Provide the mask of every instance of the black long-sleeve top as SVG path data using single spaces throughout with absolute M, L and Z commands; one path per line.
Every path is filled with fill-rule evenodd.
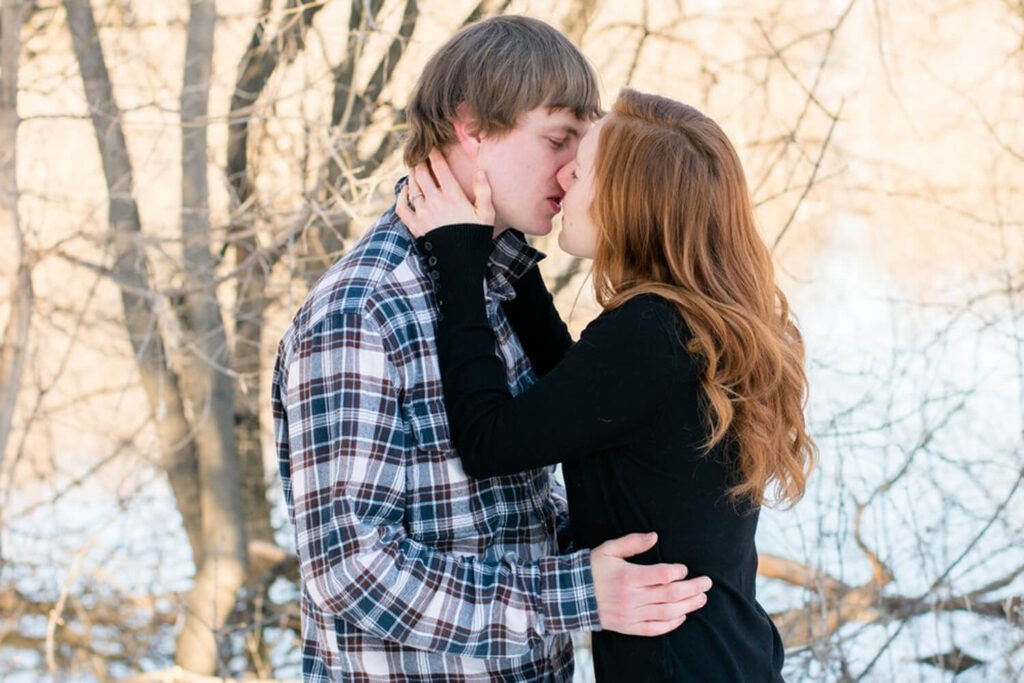
M 687 564 L 691 576 L 708 575 L 713 581 L 707 604 L 669 634 L 651 639 L 604 631 L 592 634 L 595 673 L 598 681 L 780 681 L 784 653 L 779 633 L 755 599 L 757 509 L 732 503 L 727 496 L 736 454 L 728 438 L 705 455 L 700 450 L 707 433 L 696 364 L 684 346 L 691 335 L 676 308 L 660 297 L 642 294 L 596 317 L 574 345 L 535 267 L 515 284 L 517 297 L 503 306 L 540 380 L 514 399 L 507 390 L 504 365 L 496 354 L 494 336 L 486 316 L 482 279 L 492 244 L 490 226 L 458 225 L 439 229 L 418 240 L 423 254 L 428 252 L 441 315 L 437 331 L 438 350 L 452 439 L 467 473 L 479 477 L 506 474 L 561 462 L 566 484 L 572 540 L 579 547 L 592 547 L 632 532 L 658 531 L 658 544 L 651 550 L 630 560 L 646 564 L 669 562 Z

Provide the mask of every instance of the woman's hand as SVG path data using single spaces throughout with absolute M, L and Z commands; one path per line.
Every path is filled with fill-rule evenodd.
M 473 188 L 476 200 L 475 206 L 468 200 L 441 153 L 435 149 L 429 153 L 430 168 L 425 164 L 419 164 L 410 171 L 409 180 L 396 205 L 396 212 L 406 226 L 415 237 L 420 237 L 437 228 L 448 225 L 464 223 L 494 225 L 495 213 L 491 200 L 491 190 L 484 171 L 478 170 L 474 173 Z M 436 185 L 431 175 L 431 167 L 437 180 Z

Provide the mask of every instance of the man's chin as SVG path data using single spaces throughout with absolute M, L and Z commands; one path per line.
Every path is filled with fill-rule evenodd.
M 509 220 L 498 217 L 495 222 L 495 237 L 506 230 L 510 228 L 514 229 L 528 236 L 542 237 L 551 233 L 553 229 L 553 216 L 543 215 L 537 215 L 531 220 L 524 219 L 520 220 L 513 219 Z
M 546 236 L 552 232 L 553 226 L 549 221 L 548 223 L 522 227 L 516 227 L 519 231 L 526 235 L 540 237 Z

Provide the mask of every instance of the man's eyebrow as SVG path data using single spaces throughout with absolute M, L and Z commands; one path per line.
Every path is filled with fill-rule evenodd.
M 545 132 L 548 133 L 556 132 L 563 133 L 570 136 L 581 137 L 582 135 L 578 128 L 569 124 L 555 124 L 545 128 Z

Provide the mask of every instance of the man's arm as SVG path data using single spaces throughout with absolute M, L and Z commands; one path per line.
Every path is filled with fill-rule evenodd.
M 397 392 L 379 332 L 363 315 L 347 314 L 329 318 L 300 339 L 287 360 L 284 405 L 289 450 L 290 486 L 301 578 L 316 606 L 376 636 L 424 650 L 481 658 L 522 656 L 531 650 L 543 634 L 605 628 L 635 633 L 666 632 L 680 623 L 684 614 L 702 605 L 703 580 L 681 581 L 686 570 L 676 565 L 638 566 L 623 561 L 625 550 L 600 548 L 589 550 L 527 562 L 510 555 L 495 561 L 439 552 L 408 537 L 403 524 L 406 435 Z
M 559 551 L 562 555 L 575 550 L 571 535 L 571 531 L 566 492 L 562 483 L 556 479 L 552 472 L 551 485 L 551 497 L 556 510 L 556 534 Z
M 379 333 L 363 315 L 345 314 L 328 319 L 301 338 L 287 360 L 285 407 L 294 520 L 302 581 L 317 606 L 374 635 L 420 649 L 472 657 L 513 657 L 525 655 L 544 633 L 598 628 L 598 615 L 587 551 L 525 563 L 512 556 L 491 563 L 472 557 L 441 553 L 408 537 L 403 524 L 404 476 L 407 448 L 405 427 L 390 365 Z

